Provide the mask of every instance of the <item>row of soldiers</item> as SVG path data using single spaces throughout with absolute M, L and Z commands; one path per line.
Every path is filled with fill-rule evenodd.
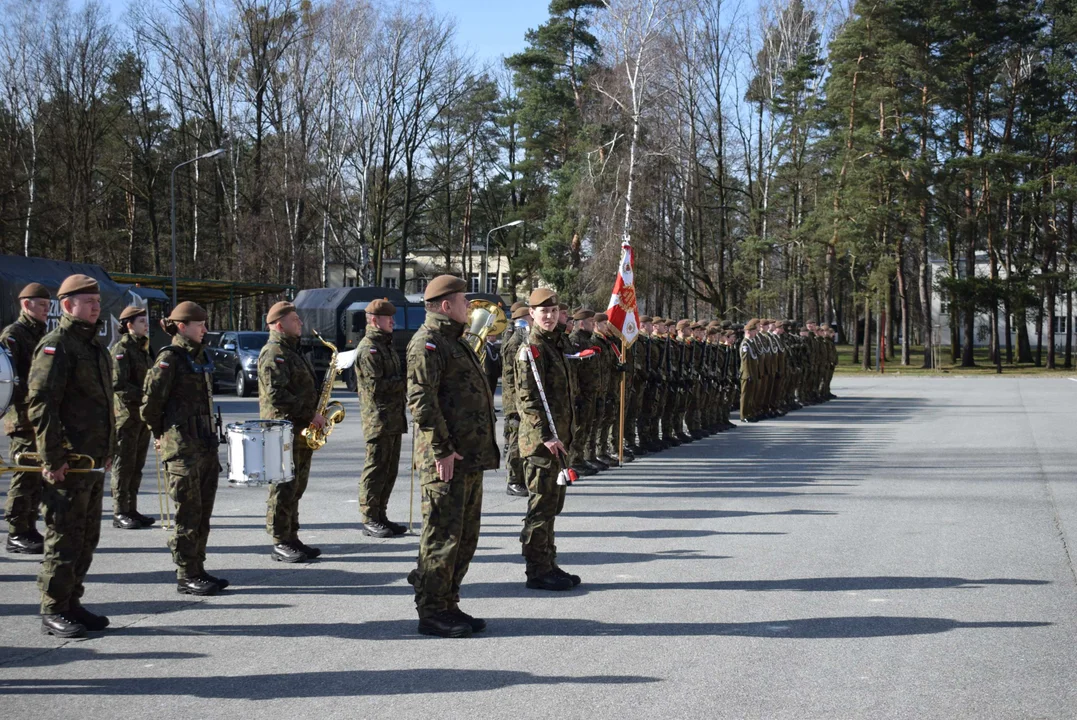
M 740 344 L 741 371 L 740 382 L 740 416 L 746 423 L 782 416 L 795 409 L 833 399 L 830 385 L 838 359 L 832 328 L 809 322 L 802 328 L 794 322 L 769 319 L 752 319 L 744 326 L 744 337 Z

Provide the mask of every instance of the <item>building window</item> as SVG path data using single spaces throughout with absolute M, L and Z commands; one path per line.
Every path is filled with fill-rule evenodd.
M 470 274 L 469 292 L 479 292 L 480 286 L 480 281 L 479 274 L 475 273 Z
M 1067 332 L 1069 316 L 1056 316 L 1053 318 L 1054 324 L 1054 330 L 1056 334 L 1062 334 Z
M 397 286 L 397 277 L 384 277 L 383 282 L 385 287 L 395 289 Z
M 512 281 L 511 273 L 502 273 L 501 287 L 508 291 L 514 289 Z
M 489 294 L 496 294 L 498 286 L 497 283 L 497 276 L 491 276 L 487 278 L 487 287 L 486 292 Z

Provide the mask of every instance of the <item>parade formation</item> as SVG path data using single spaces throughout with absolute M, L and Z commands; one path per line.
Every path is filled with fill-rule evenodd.
M 827 325 L 755 318 L 745 324 L 643 315 L 614 301 L 607 312 L 568 307 L 551 288 L 539 288 L 505 314 L 468 303 L 465 280 L 444 274 L 428 283 L 423 297 L 427 318 L 408 346 L 405 363 L 391 347 L 396 309 L 387 299 L 369 303 L 365 337 L 348 360 L 355 366 L 365 442 L 359 492 L 362 531 L 371 537 L 392 538 L 407 530 L 387 517 L 405 432 L 414 431 L 414 465 L 421 487 L 422 524 L 417 566 L 406 578 L 414 588 L 420 634 L 462 638 L 485 629 L 486 623 L 461 609 L 461 586 L 479 544 L 484 473 L 506 465 L 508 495 L 528 497 L 520 538 L 527 589 L 557 592 L 571 590 L 583 581 L 557 564 L 556 523 L 572 482 L 647 455 L 733 429 L 731 411 L 750 424 L 831 399 L 830 384 L 837 361 L 833 332 Z M 159 486 L 163 524 L 168 525 L 179 594 L 218 595 L 230 582 L 206 570 L 212 514 L 221 471 L 220 444 L 228 445 L 229 481 L 268 486 L 266 522 L 271 559 L 288 563 L 313 561 L 322 552 L 300 540 L 300 505 L 317 453 L 345 412 L 330 400 L 335 371 L 322 383 L 298 343 L 304 328 L 294 305 L 281 301 L 264 318 L 271 334 L 258 359 L 259 420 L 223 426 L 213 412 L 213 362 L 206 352 L 207 312 L 194 302 L 178 303 L 161 325 L 173 340 L 152 357 L 145 309 L 131 306 L 120 315 L 120 339 L 110 350 L 102 343 L 99 284 L 87 275 L 72 275 L 58 287 L 62 316 L 56 329 L 45 333 L 50 292 L 32 282 L 19 294 L 20 316 L 0 337 L 18 378 L 4 420 L 11 448 L 7 552 L 43 555 L 38 580 L 42 632 L 67 639 L 106 629 L 110 620 L 83 607 L 84 585 L 99 539 L 106 474 L 110 471 L 114 527 L 125 531 L 148 527 L 159 521 L 140 512 L 136 502 L 150 445 L 167 487 Z M 495 398 L 481 361 L 487 333 L 508 326 L 502 337 L 503 449 L 496 434 Z M 46 524 L 44 537 L 36 529 L 40 505 Z

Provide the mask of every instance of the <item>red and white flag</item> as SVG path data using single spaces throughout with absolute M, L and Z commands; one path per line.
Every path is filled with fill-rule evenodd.
M 616 334 L 629 346 L 635 341 L 639 333 L 639 317 L 634 286 L 634 255 L 631 245 L 626 241 L 623 245 L 618 274 L 606 313 L 609 319 L 609 324 Z

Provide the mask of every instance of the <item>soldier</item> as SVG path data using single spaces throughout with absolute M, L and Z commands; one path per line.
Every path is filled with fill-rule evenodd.
M 571 466 L 582 476 L 594 476 L 600 468 L 591 463 L 588 457 L 592 447 L 591 440 L 594 432 L 596 401 L 596 397 L 599 390 L 598 383 L 601 376 L 600 357 L 593 356 L 577 364 L 576 373 L 578 391 L 574 398 L 574 412 L 576 423 L 573 442 L 569 448 Z M 576 355 L 592 349 L 595 345 L 592 337 L 595 312 L 586 308 L 579 308 L 573 314 L 574 329 L 568 338 L 568 348 Z
M 146 376 L 141 413 L 154 435 L 167 478 L 169 494 L 175 504 L 174 527 L 169 544 L 177 571 L 177 593 L 202 596 L 214 595 L 228 586 L 228 581 L 206 573 L 204 567 L 212 512 L 218 485 L 220 466 L 218 456 L 218 440 L 212 416 L 212 379 L 214 366 L 207 356 L 203 344 L 208 316 L 203 308 L 193 302 L 185 301 L 178 304 L 161 324 L 173 341 L 161 349 Z
M 757 388 L 760 384 L 760 357 L 754 340 L 758 327 L 758 319 L 753 319 L 744 325 L 744 336 L 741 342 L 740 351 L 740 417 L 742 422 L 757 423 L 755 399 L 757 395 Z
M 626 450 L 626 459 L 648 455 L 641 436 L 637 439 L 638 420 L 643 404 L 643 398 L 647 382 L 647 340 L 640 332 L 627 352 L 626 363 L 626 385 L 627 391 L 624 427 Z
M 34 429 L 28 415 L 27 392 L 31 364 L 37 344 L 45 334 L 51 297 L 45 286 L 31 282 L 19 292 L 20 313 L 18 319 L 0 333 L 0 342 L 10 354 L 17 382 L 14 387 L 11 405 L 4 416 L 4 429 L 9 438 L 10 458 L 15 465 L 18 454 L 35 451 Z M 36 527 L 42 495 L 42 477 L 40 472 L 14 472 L 12 476 L 7 498 L 5 513 L 9 532 L 6 544 L 7 552 L 22 554 L 43 554 L 44 539 Z
M 292 302 L 280 301 L 272 306 L 267 314 L 266 321 L 270 331 L 268 340 L 261 350 L 257 361 L 260 417 L 264 419 L 285 420 L 293 424 L 293 444 L 294 480 L 273 485 L 268 492 L 266 530 L 273 542 L 271 557 L 274 561 L 293 563 L 318 558 L 320 549 L 305 545 L 299 538 L 299 504 L 308 484 L 313 451 L 301 434 L 309 425 L 321 430 L 325 425 L 325 418 L 319 413 L 320 390 L 313 367 L 305 355 L 299 353 L 299 342 L 303 325 Z
M 423 521 L 417 568 L 408 578 L 414 587 L 420 634 L 444 637 L 465 637 L 485 629 L 486 622 L 459 610 L 460 588 L 478 543 L 481 516 L 483 471 L 497 469 L 500 459 L 496 441 L 493 397 L 479 361 L 462 337 L 468 318 L 467 283 L 459 278 L 444 274 L 433 279 L 425 289 L 426 320 L 409 343 L 407 361 L 409 407 L 418 429 L 416 437 L 416 461 L 421 480 Z
M 392 340 L 396 307 L 386 299 L 375 299 L 366 308 L 367 330 L 358 348 L 356 359 L 364 438 L 366 442 L 365 464 L 360 482 L 359 503 L 366 535 L 374 537 L 400 536 L 408 529 L 387 519 L 387 505 L 397 477 L 403 435 L 407 427 L 405 404 L 407 381 L 402 359 L 394 349 Z
M 611 344 L 600 330 L 609 317 L 604 313 L 596 313 L 593 319 L 591 340 L 598 356 L 595 363 L 596 369 L 595 413 L 592 432 L 588 442 L 588 462 L 598 467 L 600 472 L 608 469 L 615 463 L 608 453 L 608 428 L 606 420 L 613 403 L 618 402 L 616 397 L 610 395 L 609 389 L 613 381 L 617 361 Z
M 140 411 L 144 381 L 153 358 L 150 350 L 148 316 L 145 308 L 129 306 L 120 315 L 120 338 L 111 350 L 113 364 L 112 379 L 117 438 L 116 449 L 112 469 L 113 526 L 120 529 L 137 529 L 153 525 L 155 520 L 137 511 L 137 499 L 151 436 L 149 429 L 142 419 Z
M 660 363 L 661 383 L 660 396 L 661 418 L 661 429 L 660 442 L 664 449 L 679 446 L 681 442 L 674 431 L 674 420 L 678 391 L 677 387 L 679 382 L 678 347 L 674 338 L 674 321 L 667 318 L 656 319 L 656 330 L 660 339 Z
M 580 578 L 564 571 L 556 564 L 555 519 L 564 507 L 565 486 L 558 484 L 559 471 L 568 463 L 567 448 L 571 446 L 575 417 L 570 385 L 570 369 L 564 353 L 564 338 L 557 330 L 558 307 L 556 294 L 552 290 L 541 288 L 532 292 L 529 299 L 533 324 L 527 344 L 521 347 L 515 359 L 518 382 L 518 407 L 521 419 L 520 451 L 525 460 L 525 475 L 530 497 L 521 535 L 522 553 L 526 561 L 526 588 L 554 591 L 568 590 L 580 583 Z
M 520 422 L 515 400 L 516 388 L 514 357 L 518 349 L 525 341 L 530 328 L 530 315 L 526 302 L 519 301 L 511 306 L 512 329 L 502 346 L 502 409 L 505 420 L 504 425 L 505 451 L 508 483 L 505 494 L 518 497 L 527 497 L 528 493 L 524 481 L 522 460 L 519 454 L 518 441 L 518 431 Z
M 100 538 L 104 472 L 72 473 L 68 453 L 90 456 L 96 468 L 109 469 L 115 446 L 111 360 L 107 350 L 98 338 L 101 303 L 98 282 L 85 275 L 71 275 L 61 284 L 58 293 L 63 314 L 58 327 L 44 336 L 35 349 L 28 385 L 28 416 L 34 429 L 36 449 L 42 458 L 46 531 L 43 559 L 37 581 L 41 594 L 42 632 L 64 638 L 81 637 L 88 631 L 101 631 L 109 625 L 109 619 L 83 608 L 84 581 Z

